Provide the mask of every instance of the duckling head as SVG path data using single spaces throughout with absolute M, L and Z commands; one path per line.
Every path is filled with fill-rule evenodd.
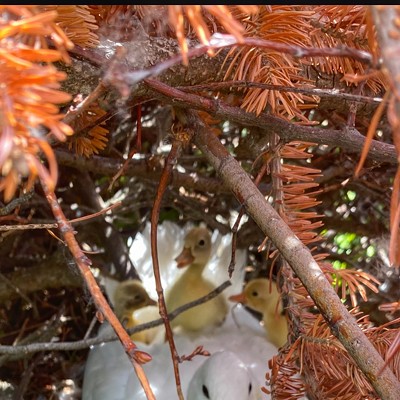
M 258 278 L 250 281 L 246 284 L 242 293 L 235 295 L 230 296 L 229 300 L 243 304 L 254 310 L 264 314 L 267 310 L 274 313 L 278 300 L 279 302 L 279 293 L 276 287 L 276 283 L 271 283 L 269 279 L 262 278 Z M 280 308 L 279 311 L 283 311 Z
M 205 228 L 201 227 L 197 227 L 189 231 L 185 238 L 184 243 L 184 247 L 182 251 L 175 259 L 177 263 L 178 268 L 181 268 L 191 264 L 206 265 L 210 257 L 211 251 L 211 236 L 209 231 Z
M 155 305 L 158 303 L 150 298 L 148 294 L 142 284 L 139 280 L 128 280 L 120 283 L 117 287 L 114 294 L 114 306 L 116 314 L 119 318 L 122 318 L 131 315 L 133 311 L 135 311 L 149 305 Z
M 268 279 L 261 278 L 249 281 L 245 286 L 243 292 L 237 295 L 230 296 L 228 300 L 241 303 L 262 314 L 262 317 L 267 339 L 277 347 L 279 348 L 286 343 L 289 329 L 287 319 L 285 315 L 283 315 L 283 308 L 279 293 L 277 289 L 276 284 Z
M 218 351 L 209 357 L 196 372 L 189 383 L 187 400 L 229 400 L 233 399 L 240 400 L 255 400 L 262 397 L 257 395 L 257 385 L 254 378 L 249 370 L 236 354 L 230 351 Z

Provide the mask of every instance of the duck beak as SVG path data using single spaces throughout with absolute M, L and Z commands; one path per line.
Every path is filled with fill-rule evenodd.
M 175 258 L 175 260 L 177 263 L 177 267 L 180 268 L 184 267 L 190 264 L 194 261 L 194 258 L 191 252 L 191 249 L 189 248 L 184 248 L 180 254 Z
M 246 304 L 246 298 L 244 293 L 240 293 L 240 294 L 230 296 L 228 299 L 231 301 L 239 303 Z

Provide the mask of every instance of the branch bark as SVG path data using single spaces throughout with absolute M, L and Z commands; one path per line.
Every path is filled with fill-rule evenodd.
M 4 345 L 0 345 L 0 354 L 11 355 L 17 356 L 22 354 L 24 355 L 41 351 L 68 351 L 86 349 L 92 346 L 116 340 L 119 339 L 114 331 L 103 336 L 71 342 L 55 342 L 37 343 L 36 339 L 30 344 L 23 344 L 11 346 Z M 170 321 L 174 320 L 180 314 L 189 309 L 209 301 L 224 291 L 227 287 L 231 286 L 231 281 L 226 281 L 206 295 L 198 299 L 180 306 L 166 315 Z M 160 317 L 159 319 L 138 325 L 126 331 L 131 335 L 135 333 L 159 326 L 164 324 L 164 320 Z M 0 358 L 0 366 L 1 364 L 1 356 Z
M 146 375 L 141 364 L 152 360 L 150 355 L 138 349 L 112 310 L 101 291 L 90 269 L 91 261 L 83 252 L 75 238 L 75 234 L 71 225 L 67 220 L 62 210 L 55 194 L 47 185 L 43 177 L 42 172 L 41 181 L 42 187 L 48 202 L 56 219 L 61 233 L 70 251 L 74 258 L 78 268 L 90 292 L 96 306 L 99 311 L 98 318 L 106 318 L 110 323 L 118 335 L 120 340 L 142 386 L 148 400 L 156 400 L 149 383 Z
M 341 147 L 346 152 L 361 153 L 366 138 L 354 128 L 349 128 L 341 130 L 335 130 L 316 127 L 306 127 L 297 125 L 286 121 L 277 117 L 263 113 L 257 116 L 238 107 L 231 106 L 218 100 L 206 98 L 193 94 L 186 93 L 171 87 L 159 81 L 152 79 L 144 80 L 160 99 L 176 106 L 187 108 L 194 108 L 208 112 L 218 118 L 232 121 L 245 126 L 251 126 L 260 128 L 270 133 L 275 133 L 283 140 L 287 142 L 297 140 Z M 389 144 L 373 140 L 371 146 L 367 159 L 382 163 L 387 162 L 393 164 L 397 163 L 397 155 L 394 146 Z M 256 149 L 261 149 L 267 144 L 269 136 L 265 134 L 265 138 L 260 137 L 257 143 L 254 143 L 255 154 L 258 155 L 261 151 Z
M 385 400 L 396 400 L 400 391 L 400 383 L 391 370 L 387 368 L 379 375 L 384 363 L 380 355 L 357 324 L 356 320 L 351 316 L 336 294 L 307 247 L 297 238 L 276 212 L 268 203 L 247 174 L 219 141 L 193 112 L 188 112 L 188 123 L 195 131 L 194 142 L 203 153 L 222 179 L 230 188 L 240 203 L 244 205 L 248 214 L 272 241 L 297 275 L 307 290 L 331 328 L 332 333 L 337 337 L 373 386 L 377 393 Z
M 82 278 L 70 268 L 66 265 L 65 255 L 62 254 L 62 250 L 58 252 L 48 259 L 43 260 L 37 265 L 27 268 L 22 268 L 8 274 L 4 275 L 5 279 L 0 275 L 0 304 L 22 297 L 28 301 L 26 295 L 35 291 L 52 288 L 73 287 L 82 287 Z
M 124 162 L 120 160 L 98 156 L 92 156 L 88 158 L 60 150 L 55 150 L 55 154 L 60 165 L 73 167 L 79 170 L 83 170 L 107 176 L 113 176 L 122 166 Z M 194 189 L 202 192 L 217 193 L 229 193 L 228 188 L 221 184 L 220 180 L 191 174 L 179 172 L 175 170 L 172 172 L 169 184 L 174 187 L 178 188 L 182 186 L 188 189 Z M 124 175 L 137 177 L 153 181 L 159 181 L 162 171 L 162 167 L 163 158 L 154 158 L 151 160 L 130 160 L 124 172 Z
M 61 84 L 64 90 L 74 95 L 80 93 L 86 96 L 91 93 L 109 68 L 112 58 L 118 46 L 122 45 L 126 54 L 119 59 L 116 71 L 122 84 L 126 87 L 126 77 L 137 82 L 128 89 L 131 89 L 130 97 L 135 98 L 146 96 L 149 92 L 141 80 L 151 75 L 155 76 L 163 82 L 173 87 L 199 85 L 221 81 L 224 85 L 223 78 L 229 63 L 224 61 L 229 49 L 223 48 L 218 51 L 216 56 L 210 58 L 205 52 L 205 48 L 194 48 L 200 44 L 195 41 L 189 41 L 190 52 L 196 55 L 190 59 L 189 67 L 183 66 L 180 62 L 179 47 L 176 40 L 159 37 L 148 37 L 129 42 L 117 43 L 104 39 L 96 49 L 83 49 L 76 45 L 72 52 L 72 65 L 68 66 L 58 63 L 58 68 L 68 73 L 68 78 Z M 299 75 L 313 80 L 316 89 L 331 89 L 348 91 L 348 86 L 340 80 L 340 75 L 323 78 L 324 74 L 320 74 L 305 64 Z M 348 112 L 348 103 L 343 98 L 343 94 L 337 94 L 336 98 L 331 97 L 328 101 L 321 101 L 318 109 L 334 110 L 343 113 Z M 358 116 L 370 117 L 371 108 L 367 107 L 358 110 Z M 114 93 L 115 100 L 119 101 L 121 97 Z M 334 52 L 339 49 L 324 49 Z M 350 54 L 345 55 L 342 50 L 342 56 L 350 56 Z

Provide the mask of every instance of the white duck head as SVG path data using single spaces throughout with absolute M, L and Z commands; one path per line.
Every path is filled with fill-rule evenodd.
M 230 351 L 220 351 L 211 355 L 194 374 L 189 384 L 187 396 L 187 400 L 251 400 L 262 399 L 259 395 L 261 392 L 251 372 L 236 354 Z

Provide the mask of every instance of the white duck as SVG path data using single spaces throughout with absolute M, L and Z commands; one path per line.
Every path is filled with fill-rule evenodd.
M 256 387 L 257 385 L 256 380 L 252 373 L 237 355 L 230 351 L 219 351 L 210 356 L 195 373 L 190 381 L 188 389 L 187 400 L 252 400 L 261 399 L 261 392 L 257 391 Z
M 222 370 L 235 371 L 243 365 L 252 378 L 252 392 L 250 397 L 234 397 L 235 400 L 257 399 L 263 385 L 265 374 L 268 370 L 268 360 L 277 353 L 275 346 L 265 340 L 263 328 L 258 324 L 254 324 L 254 318 L 241 306 L 234 308 L 235 319 L 240 326 L 237 326 L 230 312 L 224 324 L 203 336 L 175 335 L 175 344 L 180 355 L 188 355 L 200 344 L 213 355 L 220 351 L 228 351 L 233 353 L 240 361 L 233 365 L 229 361 L 225 364 L 220 360 L 215 362 Z M 96 346 L 90 351 L 85 371 L 83 390 L 83 400 L 146 400 L 145 394 L 119 341 L 115 341 Z M 174 376 L 169 346 L 165 343 L 139 344 L 140 349 L 151 354 L 153 358 L 151 362 L 142 365 L 157 400 L 172 400 L 177 398 Z M 180 373 L 183 393 L 188 393 L 189 383 L 197 370 L 207 359 L 201 356 L 197 356 L 191 361 L 186 361 L 180 365 Z M 223 389 L 228 383 L 232 386 L 232 390 L 243 391 L 243 381 L 242 377 L 237 383 L 221 372 L 212 378 L 212 374 L 206 375 L 208 382 L 210 395 L 212 387 Z M 191 392 L 194 399 L 202 399 L 203 390 Z M 209 367 L 206 366 L 202 369 L 213 368 L 214 361 Z M 204 371 L 199 379 L 204 377 Z M 263 400 L 269 397 L 263 395 Z

